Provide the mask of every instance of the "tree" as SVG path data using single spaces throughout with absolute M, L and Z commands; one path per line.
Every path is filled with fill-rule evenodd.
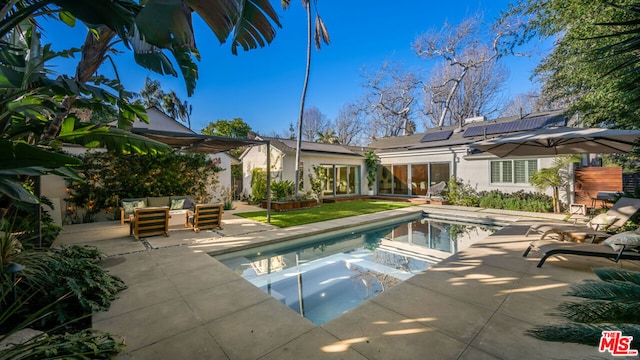
M 336 135 L 334 130 L 327 130 L 329 131 L 322 132 L 318 132 L 316 135 L 316 142 L 327 144 L 340 144 L 339 141 L 338 137 Z
M 341 107 L 335 120 L 334 126 L 339 143 L 346 145 L 353 145 L 360 144 L 362 138 L 362 134 L 364 130 L 364 125 L 363 112 L 354 104 L 346 104 Z
M 305 103 L 310 71 L 311 63 L 312 29 L 311 12 L 311 0 L 302 0 L 302 4 L 305 8 L 307 17 L 307 50 L 305 74 L 300 104 L 298 123 L 295 170 L 295 196 L 298 196 L 300 181 L 300 157 L 304 111 Z M 317 0 L 313 0 L 315 14 L 314 41 L 316 49 L 320 49 L 322 43 L 329 44 L 330 38 L 324 22 L 318 13 L 317 6 Z M 290 0 L 282 0 L 282 5 L 285 9 L 289 6 Z
M 461 63 L 470 64 L 483 64 L 478 66 L 473 66 L 466 69 L 461 66 L 453 66 L 448 63 L 441 63 L 435 66 L 428 81 L 423 87 L 423 105 L 424 113 L 431 122 L 425 122 L 424 127 L 443 126 L 458 124 L 462 124 L 465 119 L 481 115 L 489 117 L 498 111 L 501 103 L 498 98 L 501 89 L 508 79 L 509 73 L 507 69 L 495 59 L 485 62 L 481 60 L 490 57 L 488 48 L 480 45 L 476 47 L 465 49 L 459 57 Z
M 325 114 L 323 114 L 317 107 L 313 106 L 305 109 L 303 116 L 303 120 L 302 139 L 308 141 L 314 141 L 316 134 L 325 132 L 329 130 L 330 124 Z
M 532 174 L 530 179 L 530 183 L 537 188 L 541 190 L 544 190 L 550 187 L 553 189 L 553 202 L 554 210 L 557 214 L 561 212 L 561 208 L 559 200 L 559 188 L 566 188 L 570 180 L 570 174 L 566 167 L 568 166 L 581 161 L 581 155 L 563 155 L 565 156 L 555 156 L 552 167 L 540 169 Z
M 367 116 L 367 131 L 369 139 L 413 134 L 416 128 L 414 118 L 417 112 L 417 105 L 415 101 L 417 86 L 421 83 L 416 75 L 401 68 L 399 64 L 385 62 L 377 73 L 364 73 L 365 81 L 365 94 L 363 99 L 360 103 L 361 109 Z
M 498 59 L 512 52 L 518 35 L 523 23 L 515 16 L 504 18 L 492 26 L 490 34 L 486 35 L 480 33 L 484 27 L 481 15 L 477 15 L 465 19 L 455 28 L 446 22 L 441 29 L 428 31 L 417 38 L 413 45 L 415 51 L 421 58 L 429 60 L 436 58 L 442 59 L 445 64 L 441 71 L 444 76 L 436 76 L 426 88 L 433 92 L 428 98 L 430 107 L 428 114 L 437 118 L 434 122 L 437 126 L 444 126 L 448 117 L 461 116 L 460 114 L 453 114 L 455 103 L 460 108 L 468 107 L 466 117 L 470 115 L 480 115 L 468 112 L 486 110 L 488 101 L 479 101 L 480 104 L 472 104 L 478 99 L 483 99 L 489 94 L 494 94 L 500 81 L 491 77 L 498 74 L 506 78 L 504 72 L 496 69 L 494 75 L 489 71 L 495 64 Z M 468 93 L 461 99 L 456 95 Z M 450 121 L 460 121 L 454 118 Z
M 236 138 L 248 138 L 249 133 L 252 131 L 251 127 L 240 118 L 235 118 L 232 120 L 218 120 L 215 122 L 211 122 L 204 128 L 201 131 L 202 134 L 207 135 Z
M 580 112 L 582 124 L 589 126 L 637 129 L 640 117 L 640 105 L 635 96 L 629 95 L 629 89 L 637 89 L 637 72 L 629 71 L 638 62 L 638 57 L 632 48 L 624 48 L 634 43 L 633 37 L 638 31 L 638 12 L 624 9 L 635 6 L 636 1 L 627 0 L 615 2 L 620 6 L 614 6 L 606 2 L 581 0 L 577 1 L 564 0 L 560 1 L 540 2 L 531 0 L 521 2 L 510 10 L 509 14 L 527 15 L 530 19 L 522 40 L 555 38 L 555 47 L 550 55 L 544 58 L 535 70 L 534 75 L 542 84 L 542 95 L 553 101 L 559 101 L 570 105 L 569 113 Z
M 174 90 L 172 90 L 168 93 L 164 92 L 159 81 L 155 80 L 151 80 L 148 76 L 145 79 L 144 89 L 140 90 L 139 97 L 142 99 L 135 102 L 143 104 L 146 108 L 155 107 L 163 112 L 170 117 L 187 123 L 189 128 L 191 128 L 190 118 L 193 107 L 186 101 L 183 102 L 178 96 Z

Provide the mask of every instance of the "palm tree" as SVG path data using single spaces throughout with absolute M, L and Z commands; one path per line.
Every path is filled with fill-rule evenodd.
M 532 174 L 530 179 L 530 183 L 540 190 L 544 190 L 550 187 L 553 189 L 553 206 L 556 213 L 561 213 L 559 198 L 559 189 L 567 186 L 567 185 L 570 180 L 570 174 L 566 168 L 569 165 L 581 161 L 581 155 L 566 155 L 554 158 L 552 167 L 540 169 Z
M 306 65 L 299 111 L 297 137 L 295 172 L 295 196 L 299 194 L 300 180 L 300 158 L 302 135 L 302 126 L 305 103 L 310 71 L 311 63 L 312 30 L 311 9 L 311 0 L 302 0 L 302 3 L 305 8 L 307 17 L 307 38 Z M 314 40 L 316 49 L 320 49 L 322 43 L 329 44 L 330 38 L 324 23 L 318 13 L 317 6 L 317 0 L 313 0 L 315 15 Z M 282 0 L 281 4 L 284 9 L 288 8 L 290 0 Z
M 317 132 L 316 137 L 316 142 L 327 144 L 339 144 L 339 140 L 334 130 L 327 130 L 329 131 L 321 132 Z

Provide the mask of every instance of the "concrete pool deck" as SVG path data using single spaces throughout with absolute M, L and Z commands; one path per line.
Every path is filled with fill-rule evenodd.
M 639 265 L 625 260 L 617 264 L 606 260 L 570 256 L 550 258 L 542 269 L 536 268 L 536 253 L 525 259 L 520 255 L 534 237 L 524 237 L 529 224 L 538 221 L 560 220 L 559 216 L 483 209 L 425 205 L 283 229 L 238 218 L 232 210 L 223 215 L 224 230 L 195 233 L 185 229 L 173 229 L 168 237 L 151 237 L 139 242 L 128 236 L 128 227 L 115 222 L 65 226 L 56 244 L 86 244 L 96 246 L 108 256 L 103 262 L 104 267 L 124 280 L 128 287 L 113 303 L 109 311 L 93 314 L 94 328 L 122 336 L 128 348 L 119 358 L 128 359 L 414 359 L 612 358 L 607 354 L 601 354 L 596 347 L 540 341 L 525 335 L 524 331 L 534 326 L 559 321 L 547 314 L 563 301 L 571 283 L 595 278 L 590 268 L 601 266 L 619 266 L 640 271 Z M 448 218 L 476 218 L 511 224 L 492 235 L 331 321 L 321 326 L 316 326 L 248 282 L 207 254 L 263 242 L 280 241 L 291 236 L 300 236 L 363 223 L 375 223 L 393 217 L 421 211 Z M 245 207 L 239 205 L 236 211 L 245 211 Z

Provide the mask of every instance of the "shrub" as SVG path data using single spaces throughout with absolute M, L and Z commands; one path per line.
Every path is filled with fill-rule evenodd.
M 465 184 L 462 179 L 458 179 L 453 175 L 448 182 L 447 188 L 445 192 L 445 197 L 449 203 L 454 205 L 467 206 L 474 207 L 479 206 L 479 197 L 476 189 L 472 187 L 470 183 Z
M 252 192 L 248 203 L 254 204 L 258 204 L 266 198 L 267 182 L 267 178 L 265 170 L 261 168 L 254 168 L 252 172 L 251 185 Z
M 275 181 L 271 183 L 272 198 L 279 201 L 283 201 L 293 196 L 295 189 L 295 185 L 292 181 L 288 180 L 282 180 L 280 181 Z
M 17 291 L 23 293 L 33 289 L 39 289 L 39 294 L 30 301 L 22 310 L 26 311 L 23 316 L 31 313 L 36 309 L 55 303 L 51 310 L 52 316 L 43 318 L 38 325 L 41 329 L 46 330 L 97 311 L 107 310 L 118 292 L 126 288 L 124 282 L 117 277 L 110 274 L 101 267 L 98 262 L 102 256 L 97 249 L 90 247 L 71 246 L 47 251 L 24 251 L 12 257 L 12 260 L 26 267 L 21 273 L 22 278 Z M 66 294 L 70 294 L 64 301 L 55 301 Z M 10 279 L 3 272 L 6 281 Z
M 536 212 L 553 212 L 553 201 L 552 197 L 542 193 L 536 192 L 537 193 L 526 192 L 522 190 L 514 193 L 504 193 L 499 190 L 491 190 L 493 191 L 479 193 L 479 206 L 486 208 L 513 210 Z
M 495 190 L 479 192 L 468 183 L 465 184 L 462 179 L 458 179 L 452 176 L 449 180 L 445 196 L 449 202 L 454 205 L 467 206 L 479 206 L 485 208 L 535 212 L 553 212 L 553 198 L 543 193 L 538 192 L 532 193 L 521 190 L 514 193 L 504 193 L 499 190 Z
M 0 349 L 0 359 L 48 359 L 53 358 L 76 359 L 112 359 L 125 348 L 124 343 L 113 335 L 92 329 L 85 329 L 75 332 L 65 332 L 61 334 L 55 334 L 51 331 L 38 334 L 21 343 L 8 345 Z M 11 282 L 3 281 L 0 285 L 0 303 L 4 304 L 0 318 L 0 327 L 3 331 L 3 335 L 0 335 L 0 341 L 8 342 L 10 336 L 22 330 L 32 327 L 40 318 L 45 317 L 50 310 L 55 304 L 68 298 L 70 294 L 66 294 L 52 303 L 47 304 L 41 308 L 30 307 L 30 301 L 40 295 L 30 289 L 19 298 L 15 299 L 11 296 L 16 285 Z M 17 313 L 25 313 L 24 307 L 29 307 L 28 316 L 21 322 L 14 322 Z

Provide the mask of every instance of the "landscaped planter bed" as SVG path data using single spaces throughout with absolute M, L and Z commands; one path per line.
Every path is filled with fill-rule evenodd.
M 284 201 L 271 201 L 271 210 L 276 211 L 287 211 L 299 209 L 304 208 L 310 208 L 318 206 L 318 202 L 313 199 L 308 200 Z M 261 207 L 267 209 L 267 202 L 262 200 Z

